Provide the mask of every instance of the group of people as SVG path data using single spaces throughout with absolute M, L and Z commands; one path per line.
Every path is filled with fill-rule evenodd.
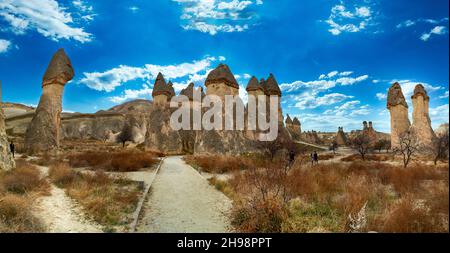
M 315 150 L 315 152 L 310 154 L 311 160 L 311 165 L 314 166 L 314 164 L 318 164 L 319 162 L 319 158 L 317 153 Z M 290 151 L 288 161 L 289 161 L 288 165 L 289 167 L 292 166 L 295 161 L 295 155 L 296 155 L 294 151 Z

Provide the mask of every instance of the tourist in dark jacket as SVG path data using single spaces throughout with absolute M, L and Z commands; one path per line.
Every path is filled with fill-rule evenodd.
M 11 142 L 9 146 L 10 146 L 10 151 L 12 154 L 14 159 L 15 157 L 15 146 L 13 142 Z

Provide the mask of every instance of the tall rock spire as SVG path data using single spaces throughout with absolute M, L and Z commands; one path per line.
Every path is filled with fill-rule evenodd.
M 414 88 L 414 93 L 412 97 L 413 109 L 413 121 L 411 129 L 412 133 L 414 134 L 421 145 L 427 147 L 431 147 L 436 139 L 436 136 L 431 126 L 431 121 L 429 115 L 429 97 L 423 85 L 419 84 Z
M 398 147 L 399 141 L 399 137 L 410 130 L 411 125 L 408 116 L 408 106 L 399 83 L 394 83 L 389 89 L 388 93 L 387 102 L 387 108 L 390 112 L 391 124 L 391 144 L 392 148 Z
M 62 97 L 65 84 L 73 78 L 74 72 L 70 60 L 63 49 L 59 49 L 53 56 L 44 75 L 42 84 L 43 90 L 36 112 L 30 124 L 27 129 L 25 137 L 25 146 L 28 152 L 32 153 L 48 151 L 56 149 L 59 147 L 60 139 L 61 117 L 62 107 Z

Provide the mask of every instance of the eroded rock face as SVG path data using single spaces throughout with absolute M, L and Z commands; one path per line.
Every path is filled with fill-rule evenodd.
M 411 127 L 411 131 L 416 137 L 420 144 L 424 147 L 431 147 L 436 139 L 436 136 L 431 126 L 431 121 L 429 115 L 429 97 L 422 84 L 418 84 L 415 88 L 414 93 L 412 97 L 413 109 L 413 122 Z
M 173 130 L 170 124 L 170 120 L 171 114 L 173 110 L 166 108 L 156 108 L 150 115 L 150 121 L 147 126 L 147 130 L 145 138 L 145 145 L 146 149 L 153 151 L 160 152 L 167 154 L 179 154 L 183 153 L 183 147 L 182 136 L 180 135 L 180 131 Z
M 73 78 L 74 72 L 70 60 L 65 53 L 63 49 L 59 49 L 54 55 L 44 75 L 42 84 L 43 90 L 38 107 L 30 125 L 28 126 L 25 137 L 25 146 L 28 152 L 33 153 L 37 152 L 53 150 L 58 148 L 61 136 L 60 131 L 61 123 L 62 101 L 62 97 L 65 84 Z
M 387 103 L 387 108 L 390 112 L 391 124 L 391 147 L 394 148 L 398 147 L 399 141 L 399 137 L 403 134 L 410 130 L 411 124 L 408 117 L 408 106 L 399 83 L 394 83 L 390 88 L 388 92 Z
M 0 171 L 7 171 L 15 167 L 15 163 L 13 158 L 9 149 L 9 144 L 5 129 L 4 115 L 1 103 L 0 104 Z M 1 82 L 0 84 L 0 99 L 1 97 Z

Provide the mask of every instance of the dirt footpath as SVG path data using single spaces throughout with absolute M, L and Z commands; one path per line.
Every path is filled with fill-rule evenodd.
M 184 162 L 181 157 L 168 157 L 164 161 L 156 178 L 152 185 L 147 201 L 144 205 L 144 214 L 139 223 L 137 228 L 137 232 L 212 232 L 231 232 L 231 227 L 226 214 L 230 209 L 232 205 L 231 200 L 208 183 L 209 182 L 195 170 Z

